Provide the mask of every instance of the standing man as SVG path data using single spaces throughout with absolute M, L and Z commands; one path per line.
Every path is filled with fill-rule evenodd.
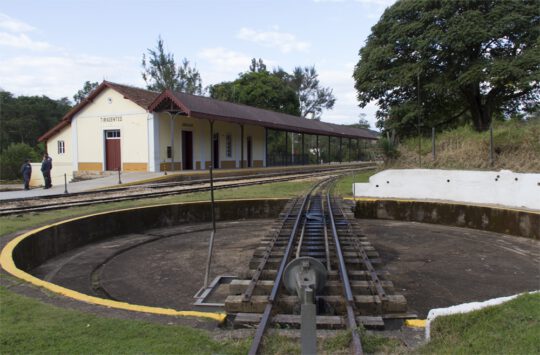
M 51 177 L 50 172 L 52 168 L 52 158 L 49 157 L 47 153 L 45 153 L 43 157 L 43 159 L 41 169 L 44 178 L 45 184 L 44 190 L 49 188 L 52 187 L 51 181 Z
M 32 169 L 29 158 L 28 160 L 27 158 L 21 167 L 21 172 L 23 176 L 24 184 L 24 188 L 25 190 L 29 190 L 29 184 L 31 177 Z

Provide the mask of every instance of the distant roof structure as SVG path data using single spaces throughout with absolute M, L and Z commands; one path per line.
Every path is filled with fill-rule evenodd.
M 181 111 L 188 116 L 203 119 L 231 122 L 241 124 L 250 124 L 269 128 L 294 132 L 350 138 L 377 139 L 379 134 L 371 130 L 324 122 L 239 104 L 222 101 L 211 98 L 166 90 L 161 93 L 125 85 L 104 81 L 84 99 L 70 110 L 57 125 L 37 139 L 43 142 L 70 124 L 74 116 L 95 99 L 105 88 L 110 88 L 118 92 L 131 101 L 150 112 L 157 112 L 174 110 Z

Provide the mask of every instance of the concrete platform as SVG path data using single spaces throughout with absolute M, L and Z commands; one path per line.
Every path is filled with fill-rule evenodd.
M 513 294 L 540 288 L 540 241 L 469 229 L 408 222 L 362 220 L 363 230 L 380 254 L 386 268 L 390 273 L 395 288 L 406 296 L 411 311 L 416 311 L 422 318 L 433 308 Z M 192 309 L 193 295 L 202 286 L 210 225 L 203 223 L 142 231 L 110 239 L 65 253 L 33 270 L 33 274 L 59 284 L 82 292 L 132 303 L 188 310 Z M 246 272 L 253 251 L 270 226 L 272 219 L 218 223 L 212 278 L 219 274 L 238 275 Z
M 111 175 L 92 179 L 74 182 L 68 182 L 67 187 L 69 193 L 83 192 L 88 191 L 114 187 L 118 186 L 118 175 Z M 37 188 L 32 188 L 28 191 L 24 190 L 22 184 L 18 190 L 0 192 L 0 200 L 9 200 L 14 199 L 36 197 L 60 195 L 64 195 L 65 189 L 64 184 L 60 185 L 56 185 L 49 189 Z M 152 179 L 163 176 L 162 172 L 157 173 L 149 172 L 126 172 L 121 174 L 121 180 L 123 184 L 137 182 Z M 16 186 L 12 186 L 12 188 L 17 188 Z

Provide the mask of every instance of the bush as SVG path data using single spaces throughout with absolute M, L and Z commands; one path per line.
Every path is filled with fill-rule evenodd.
M 25 160 L 29 159 L 34 162 L 39 161 L 39 156 L 35 150 L 25 143 L 15 143 L 17 144 L 12 144 L 6 149 L 0 153 L 0 180 L 12 180 L 22 178 L 22 174 L 20 173 L 20 169 Z
M 378 142 L 379 145 L 385 158 L 385 160 L 391 160 L 395 159 L 399 156 L 399 152 L 395 144 L 390 140 L 386 138 L 381 138 Z

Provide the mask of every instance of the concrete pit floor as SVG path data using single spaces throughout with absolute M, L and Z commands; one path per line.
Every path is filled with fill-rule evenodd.
M 425 318 L 430 309 L 514 294 L 540 288 L 540 241 L 469 229 L 417 223 L 375 220 L 361 220 L 362 229 L 381 256 L 384 268 L 388 270 L 397 292 L 407 297 L 410 312 L 416 312 L 420 318 Z M 65 253 L 33 270 L 33 274 L 54 283 L 85 293 L 137 304 L 187 310 L 193 309 L 194 296 L 203 283 L 211 224 L 206 223 L 142 231 L 138 234 L 123 235 Z M 211 280 L 218 275 L 244 275 L 254 250 L 263 236 L 268 233 L 273 220 L 261 219 L 226 222 L 219 222 L 215 242 Z

